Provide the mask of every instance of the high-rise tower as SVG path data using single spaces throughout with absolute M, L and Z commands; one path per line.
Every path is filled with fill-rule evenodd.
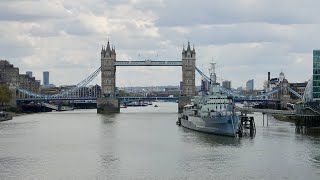
M 43 85 L 48 86 L 49 84 L 49 72 L 48 71 L 44 71 L 43 74 Z

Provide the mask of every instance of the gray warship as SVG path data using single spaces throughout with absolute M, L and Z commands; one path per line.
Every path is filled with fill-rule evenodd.
M 183 127 L 197 131 L 214 134 L 220 135 L 231 136 L 236 136 L 239 130 L 241 121 L 240 114 L 237 114 L 234 109 L 235 106 L 232 98 L 226 94 L 220 91 L 219 83 L 217 83 L 216 79 L 215 67 L 215 63 L 211 63 L 210 74 L 209 91 L 205 92 L 199 92 L 199 95 L 193 97 L 190 104 L 184 105 L 183 112 L 179 115 L 178 124 L 183 126 Z

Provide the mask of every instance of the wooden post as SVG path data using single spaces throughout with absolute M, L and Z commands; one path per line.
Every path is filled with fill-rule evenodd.
M 253 117 L 250 117 L 250 136 L 252 137 L 254 133 L 253 121 Z

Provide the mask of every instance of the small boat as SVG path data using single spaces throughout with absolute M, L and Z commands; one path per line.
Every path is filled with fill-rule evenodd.
M 8 113 L 6 112 L 0 111 L 0 121 L 3 121 L 12 120 L 12 116 Z
M 154 107 L 158 107 L 158 105 L 154 105 Z
M 133 103 L 129 103 L 125 106 L 129 106 L 127 107 L 131 106 L 135 107 L 136 106 L 147 106 L 148 104 L 140 102 L 131 102 Z
M 120 108 L 127 108 L 127 105 L 120 105 Z

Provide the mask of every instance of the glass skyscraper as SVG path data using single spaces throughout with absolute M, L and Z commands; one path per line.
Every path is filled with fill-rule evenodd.
M 313 89 L 313 100 L 316 101 L 320 101 L 320 50 L 313 50 Z
M 49 72 L 48 71 L 44 71 L 43 74 L 43 85 L 49 85 Z

